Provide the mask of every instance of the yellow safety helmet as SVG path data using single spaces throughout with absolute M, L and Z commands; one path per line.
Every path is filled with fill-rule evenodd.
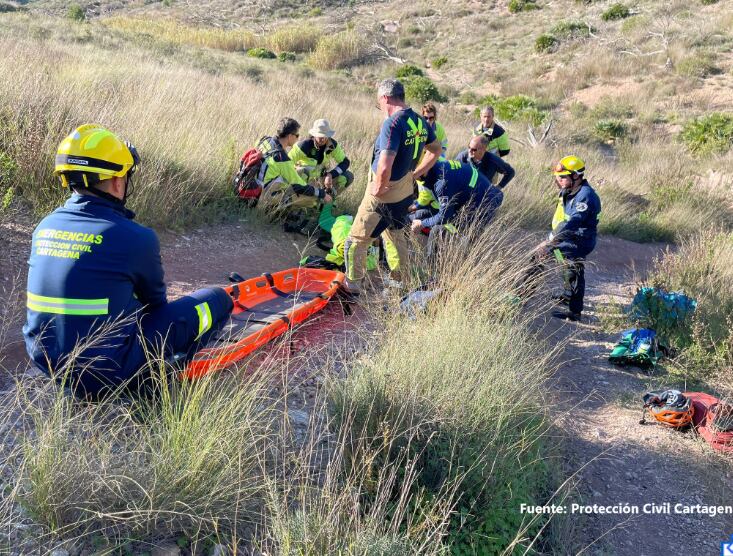
M 571 175 L 575 174 L 579 175 L 583 175 L 585 168 L 585 164 L 578 156 L 571 155 L 563 158 L 554 166 L 553 172 L 554 176 Z
M 76 129 L 60 143 L 55 159 L 54 175 L 59 176 L 64 187 L 74 185 L 88 187 L 92 187 L 100 181 L 133 173 L 140 159 L 134 146 L 123 141 L 117 136 L 99 124 L 85 124 Z

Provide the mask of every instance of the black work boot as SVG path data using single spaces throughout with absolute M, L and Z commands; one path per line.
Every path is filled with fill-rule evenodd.
M 581 321 L 581 313 L 575 313 L 571 311 L 553 311 L 552 316 L 559 319 L 566 320 L 574 322 L 578 322 Z

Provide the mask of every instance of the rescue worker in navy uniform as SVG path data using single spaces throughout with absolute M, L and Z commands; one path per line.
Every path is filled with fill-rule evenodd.
M 133 390 L 148 384 L 151 374 L 147 366 L 146 350 L 154 354 L 192 356 L 197 346 L 203 344 L 228 320 L 234 302 L 222 288 L 202 289 L 172 302 L 167 300 L 158 239 L 155 232 L 134 222 L 134 213 L 124 207 L 132 189 L 132 177 L 139 162 L 137 150 L 100 125 L 88 124 L 78 128 L 60 143 L 56 157 L 54 174 L 73 192 L 67 202 L 42 220 L 33 233 L 27 288 L 27 321 L 23 329 L 27 351 L 33 363 L 48 375 L 71 386 L 76 395 L 95 398 L 125 383 Z
M 344 247 L 344 256 L 349 289 L 356 293 L 360 290 L 360 282 L 365 276 L 367 251 L 373 240 L 381 235 L 385 241 L 393 244 L 398 254 L 390 277 L 397 283 L 405 272 L 408 255 L 405 229 L 409 223 L 408 210 L 413 200 L 414 181 L 428 171 L 438 159 L 443 149 L 431 126 L 405 103 L 405 94 L 403 84 L 395 79 L 386 79 L 378 85 L 378 107 L 387 115 L 375 144 L 369 182 Z
M 496 184 L 499 189 L 503 189 L 515 176 L 515 171 L 513 167 L 496 155 L 488 151 L 489 139 L 484 135 L 478 135 L 471 138 L 468 148 L 460 152 L 456 158 L 459 162 L 469 164 L 473 166 L 491 182 Z M 501 180 L 494 182 L 497 174 L 501 175 Z
M 469 164 L 441 159 L 427 173 L 424 180 L 424 187 L 431 191 L 438 203 L 437 211 L 431 206 L 425 207 L 418 205 L 413 215 L 412 229 L 417 232 L 424 228 L 429 228 L 454 222 L 460 210 L 464 207 L 469 210 L 471 218 L 486 224 L 493 218 L 495 212 L 503 200 L 503 192 L 492 184 L 475 168 Z
M 601 211 L 601 203 L 600 198 L 584 177 L 585 163 L 576 156 L 568 156 L 561 159 L 553 169 L 556 184 L 559 190 L 558 201 L 552 223 L 552 232 L 549 239 L 538 246 L 533 256 L 534 264 L 529 270 L 523 281 L 527 282 L 543 270 L 545 262 L 553 258 L 563 266 L 565 291 L 559 300 L 568 304 L 568 311 L 553 311 L 553 317 L 573 321 L 580 321 L 582 312 L 585 289 L 584 260 L 595 248 L 598 222 Z

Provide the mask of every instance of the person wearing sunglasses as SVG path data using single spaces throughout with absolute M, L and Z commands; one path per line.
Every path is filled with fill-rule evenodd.
M 70 387 L 78 396 L 95 398 L 124 385 L 135 391 L 150 385 L 151 369 L 160 367 L 148 364 L 148 354 L 161 354 L 165 359 L 177 356 L 186 360 L 226 322 L 232 310 L 233 301 L 222 288 L 202 289 L 171 302 L 167 299 L 158 238 L 154 231 L 133 221 L 134 213 L 124 206 L 132 191 L 132 177 L 141 161 L 136 149 L 99 124 L 86 124 L 77 128 L 60 143 L 55 159 L 54 175 L 73 193 L 68 200 L 39 223 L 33 234 L 27 284 L 27 321 L 23 329 L 27 351 L 33 364 L 43 372 Z
M 447 150 L 448 144 L 447 135 L 442 125 L 437 122 L 437 108 L 433 102 L 426 102 L 422 107 L 422 115 L 428 123 L 433 129 L 438 140 L 440 141 L 442 150 L 441 157 L 446 158 L 447 156 Z
M 314 211 L 321 203 L 332 203 L 332 198 L 325 188 L 309 185 L 297 171 L 295 163 L 289 156 L 288 152 L 298 141 L 300 134 L 300 125 L 295 119 L 286 117 L 279 121 L 275 136 L 265 136 L 258 141 L 256 148 L 262 153 L 264 160 L 257 179 L 263 184 L 263 189 L 257 206 L 273 219 L 282 221 L 286 232 L 301 232 L 310 220 L 309 213 Z
M 457 155 L 456 160 L 474 167 L 491 182 L 495 183 L 497 174 L 502 176 L 500 181 L 496 184 L 499 189 L 503 189 L 515 176 L 515 171 L 513 167 L 496 155 L 488 151 L 489 139 L 484 135 L 478 135 L 472 137 L 469 143 L 468 148 L 462 151 Z

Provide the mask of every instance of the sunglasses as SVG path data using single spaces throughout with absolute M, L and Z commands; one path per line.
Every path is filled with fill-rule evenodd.
M 469 148 L 468 151 L 472 153 L 475 152 L 479 151 L 478 150 L 477 148 Z
M 293 135 L 297 138 L 299 138 L 299 133 L 292 133 L 292 135 Z
M 424 116 L 425 119 L 431 122 L 436 120 L 435 116 Z

